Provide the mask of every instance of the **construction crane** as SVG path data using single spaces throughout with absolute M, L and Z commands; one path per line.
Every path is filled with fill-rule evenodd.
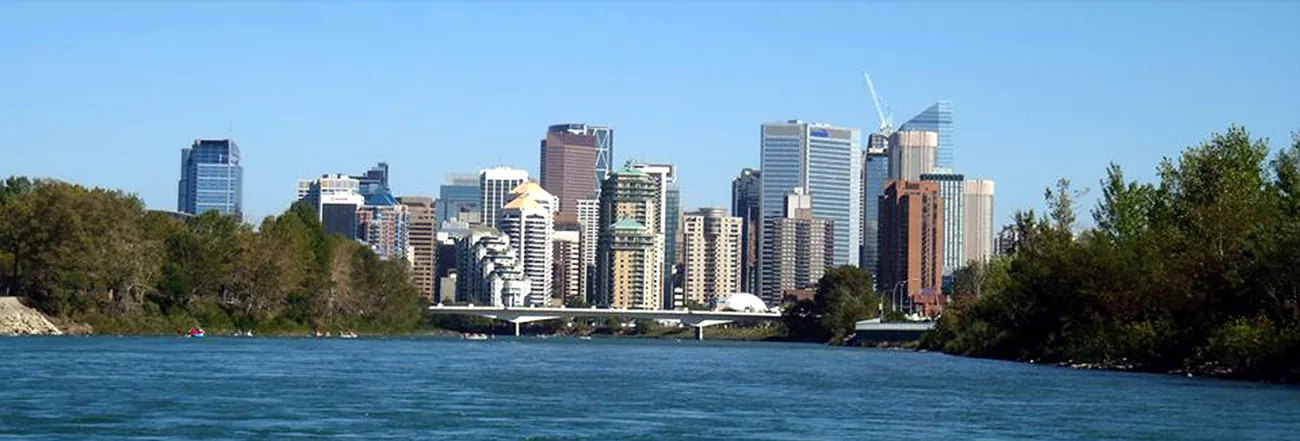
M 882 108 L 881 102 L 868 72 L 864 72 L 864 77 L 871 95 L 872 100 L 880 122 L 879 133 L 889 136 L 893 131 L 893 117 L 892 112 L 886 113 L 887 103 L 886 107 Z

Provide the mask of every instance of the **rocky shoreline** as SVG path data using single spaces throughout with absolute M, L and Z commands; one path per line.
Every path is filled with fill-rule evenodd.
M 41 313 L 21 303 L 17 297 L 0 297 L 0 335 L 5 336 L 40 335 L 61 335 L 64 333 Z

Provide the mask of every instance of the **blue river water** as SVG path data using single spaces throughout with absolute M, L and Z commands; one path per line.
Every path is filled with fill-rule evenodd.
M 1300 440 L 1300 388 L 1171 376 L 1087 371 L 912 352 L 828 347 L 804 344 L 616 339 L 502 339 L 480 342 L 433 338 L 357 339 L 225 338 L 31 337 L 0 340 L 0 440 L 154 440 L 299 439 L 396 440 L 860 440 L 893 439 L 942 440 L 997 439 Z

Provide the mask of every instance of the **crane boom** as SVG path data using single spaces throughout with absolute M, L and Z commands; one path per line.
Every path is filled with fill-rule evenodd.
M 891 133 L 893 128 L 892 115 L 886 115 L 886 114 L 882 107 L 873 83 L 868 72 L 864 72 L 864 77 L 870 92 L 872 100 L 880 122 L 879 132 L 887 135 Z

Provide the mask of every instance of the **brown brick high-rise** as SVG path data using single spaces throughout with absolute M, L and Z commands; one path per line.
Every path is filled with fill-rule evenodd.
M 937 182 L 896 180 L 887 183 L 880 204 L 880 253 L 879 270 L 880 284 L 887 297 L 893 295 L 896 285 L 900 291 L 906 293 L 905 305 L 913 299 L 936 298 L 942 288 L 943 262 L 942 200 L 939 194 L 939 187 Z M 926 305 L 925 313 L 932 313 L 937 305 Z

